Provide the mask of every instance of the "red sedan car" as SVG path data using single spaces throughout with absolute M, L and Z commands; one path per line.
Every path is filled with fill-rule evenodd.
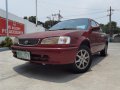
M 95 21 L 91 19 L 85 18 L 81 18 L 79 19 L 73 19 L 60 22 L 52 27 L 48 31 L 30 34 L 23 35 L 16 37 L 14 41 L 14 45 L 12 47 L 13 56 L 19 59 L 24 60 L 31 62 L 43 64 L 43 65 L 48 64 L 68 64 L 71 66 L 71 70 L 72 70 L 76 73 L 86 72 L 90 67 L 91 65 L 92 60 L 91 55 L 92 55 L 98 52 L 103 56 L 106 56 L 107 54 L 108 40 L 106 34 L 102 33 L 102 31 L 98 23 Z

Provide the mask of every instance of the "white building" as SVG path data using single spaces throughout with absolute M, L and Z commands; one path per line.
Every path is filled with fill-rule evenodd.
M 45 31 L 45 27 L 44 29 L 43 27 L 39 25 L 36 27 L 36 25 L 30 22 L 29 21 L 17 16 L 13 14 L 9 13 L 8 16 L 9 22 L 10 20 L 13 24 L 10 26 L 9 24 L 9 27 L 13 27 L 12 28 L 14 27 L 14 29 L 14 30 L 11 31 L 14 32 L 15 28 L 16 29 L 19 29 L 15 31 L 17 31 L 21 29 L 19 26 L 19 25 L 23 25 L 21 26 L 24 27 L 24 31 L 23 29 L 24 33 L 25 34 L 37 32 L 41 32 Z M 6 11 L 5 11 L 1 9 L 0 10 L 0 19 L 1 19 L 0 21 L 0 42 L 5 38 L 1 33 L 1 32 L 4 33 L 2 32 L 7 30 L 5 30 L 6 29 L 5 25 L 6 27 L 6 23 L 5 22 L 6 22 L 5 17 L 6 19 Z M 18 24 L 18 28 L 15 24 L 16 27 L 15 27 L 14 26 L 14 22 Z M 4 19 L 4 23 L 3 25 L 3 21 L 2 21 Z M 4 25 L 4 31 L 3 28 L 2 28 Z

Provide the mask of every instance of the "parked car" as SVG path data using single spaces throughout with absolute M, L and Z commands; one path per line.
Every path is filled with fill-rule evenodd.
M 106 34 L 102 33 L 102 31 L 98 23 L 95 21 L 91 19 L 87 18 L 81 18 L 79 19 L 73 19 L 60 22 L 52 27 L 48 31 L 44 32 L 22 35 L 15 38 L 14 43 L 14 44 L 12 47 L 13 56 L 19 59 L 24 60 L 31 62 L 43 64 L 43 65 L 48 64 L 69 64 L 72 71 L 73 71 L 76 73 L 82 73 L 87 71 L 90 67 L 92 62 L 92 57 L 90 57 L 99 51 L 101 56 L 105 56 L 107 55 L 108 41 Z

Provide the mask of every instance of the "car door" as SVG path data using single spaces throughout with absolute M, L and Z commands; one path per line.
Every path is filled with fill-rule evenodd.
M 99 41 L 100 46 L 100 50 L 104 49 L 106 43 L 106 39 L 105 38 L 106 34 L 104 33 L 103 32 L 101 28 L 99 32 L 100 36 Z
M 100 32 L 99 34 L 100 29 L 94 31 L 92 31 L 89 37 L 90 39 L 91 45 L 91 49 L 92 53 L 95 53 L 99 51 L 100 49 L 100 42 L 101 44 L 100 37 Z M 92 20 L 90 21 L 91 27 L 97 27 L 97 23 L 95 21 Z

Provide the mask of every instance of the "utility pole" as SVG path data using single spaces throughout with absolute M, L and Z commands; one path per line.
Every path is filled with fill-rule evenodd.
M 61 16 L 60 11 L 59 9 L 58 17 L 58 21 L 62 20 L 61 19 Z
M 8 0 L 6 0 L 6 28 L 7 38 L 9 36 L 8 23 Z
M 49 27 L 53 26 L 52 25 L 51 20 L 52 22 L 51 17 L 48 16 L 47 18 L 50 22 L 50 26 Z
M 112 16 L 112 11 L 114 11 L 111 7 L 110 5 L 110 9 L 108 10 L 109 12 L 109 16 L 108 14 L 109 18 L 109 28 L 110 40 L 112 39 L 112 33 L 113 35 L 112 28 L 111 20 Z
M 110 10 L 109 19 L 109 25 L 110 35 L 111 37 L 112 31 L 111 33 L 112 29 L 111 22 L 112 10 L 110 5 L 110 9 L 109 12 Z
M 50 20 L 50 26 L 52 27 L 55 23 L 55 21 L 59 21 L 60 22 L 63 17 L 62 16 L 60 10 L 58 11 L 60 12 L 50 15 L 52 16 L 48 16 L 47 19 Z
M 56 14 L 52 14 L 52 19 L 54 22 L 54 16 L 55 18 Z
M 56 14 L 52 14 L 52 27 L 54 24 Z
M 38 10 L 37 0 L 36 0 L 36 28 L 38 23 L 37 22 L 38 22 L 38 18 L 37 14 Z
M 62 17 L 63 18 L 61 14 L 61 11 L 59 9 L 58 17 L 58 21 L 61 21 Z

